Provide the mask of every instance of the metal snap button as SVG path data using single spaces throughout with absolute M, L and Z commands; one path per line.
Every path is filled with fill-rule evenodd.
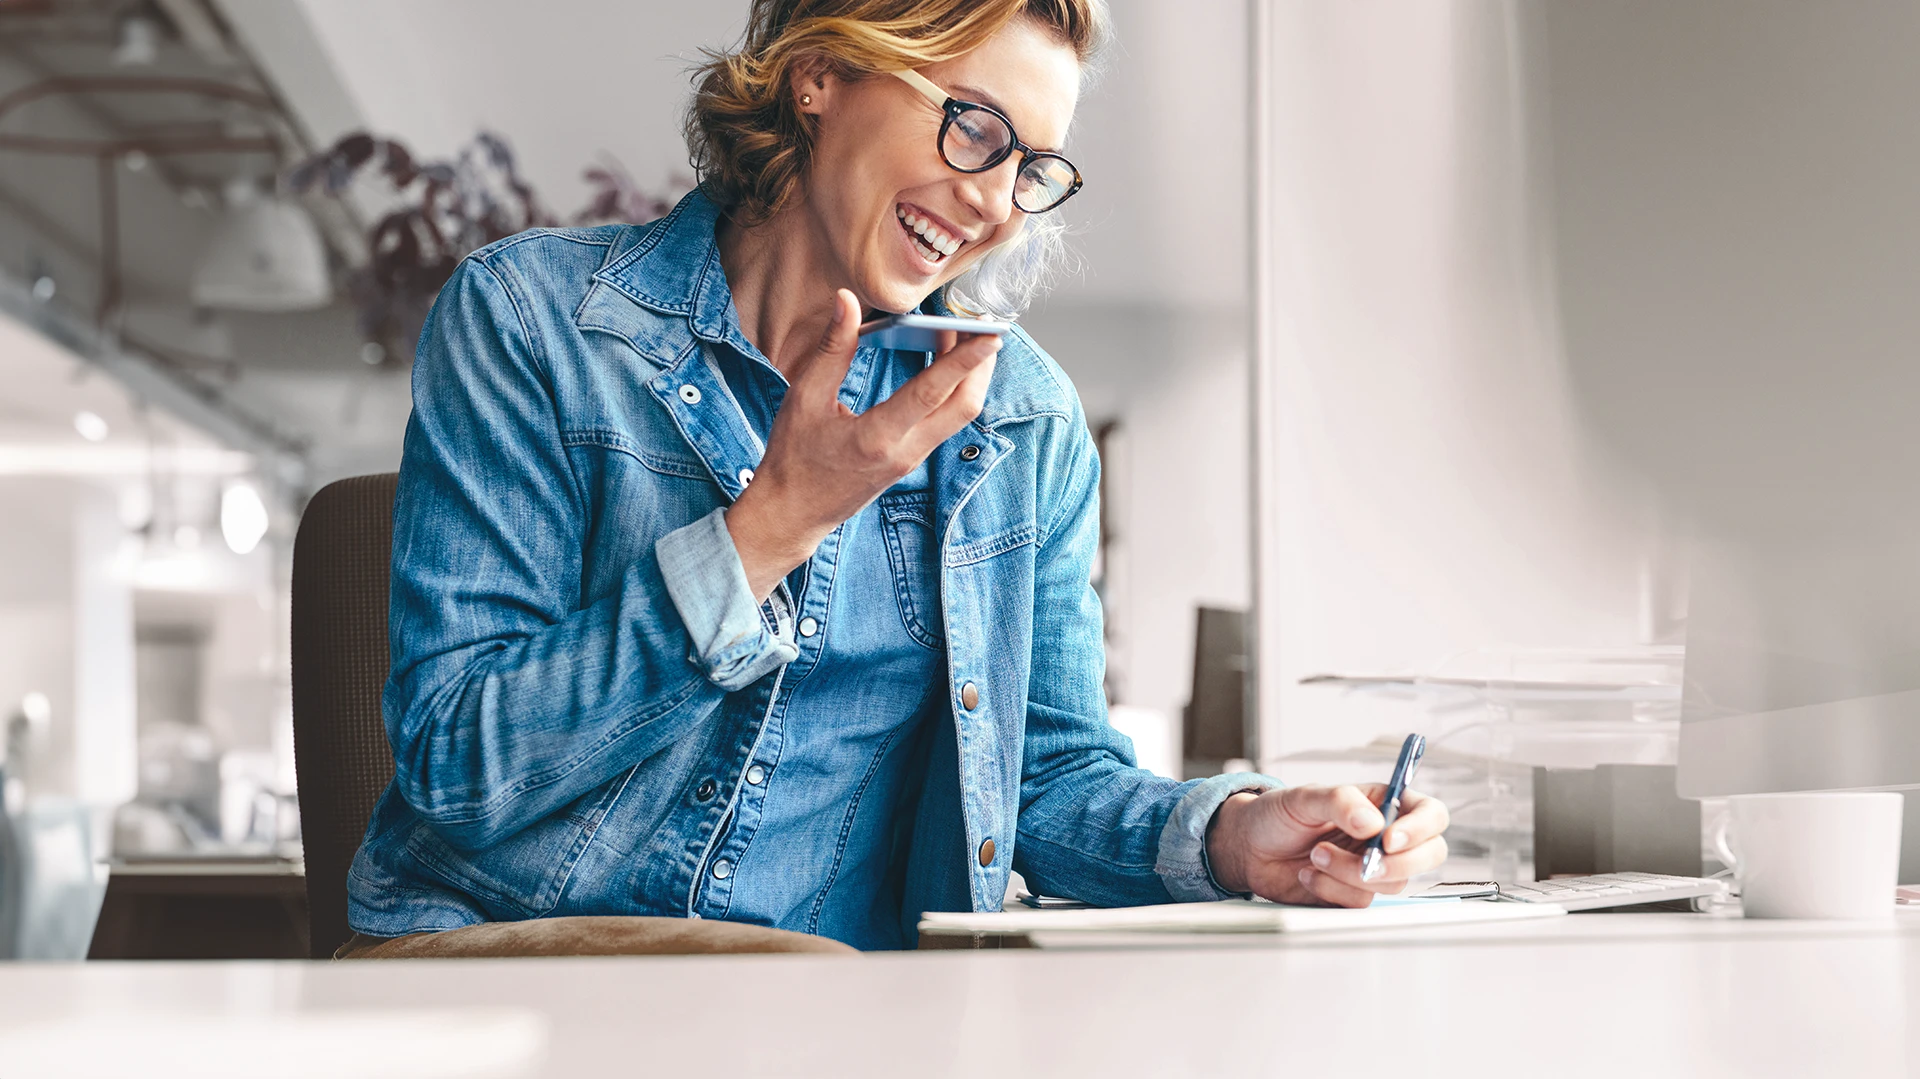
M 713 876 L 717 879 L 726 879 L 731 876 L 733 868 L 732 863 L 728 860 L 722 859 L 714 863 L 712 870 Z
M 798 625 L 798 632 L 803 637 L 811 637 L 819 630 L 819 622 L 814 618 L 810 616 L 802 619 Z
M 753 469 L 747 468 L 741 468 L 738 473 L 738 480 L 742 487 L 744 487 L 751 483 L 755 474 Z
M 679 389 L 678 393 L 680 398 L 689 405 L 698 404 L 703 397 L 699 388 L 691 384 L 684 384 Z
M 718 786 L 712 778 L 701 781 L 696 791 L 696 799 L 702 802 L 710 800 L 715 794 Z
M 747 771 L 745 777 L 747 782 L 751 785 L 758 785 L 762 783 L 766 776 L 766 770 L 761 766 L 756 764 L 751 766 Z
M 979 866 L 986 867 L 992 863 L 995 852 L 995 845 L 993 839 L 989 837 L 980 845 L 978 856 Z
M 964 684 L 961 689 L 961 703 L 965 709 L 971 710 L 977 707 L 979 700 L 979 693 L 975 684 L 970 681 Z
M 959 454 L 960 458 L 964 461 L 972 461 L 978 458 L 981 452 L 981 448 L 977 445 L 970 445 L 964 447 Z

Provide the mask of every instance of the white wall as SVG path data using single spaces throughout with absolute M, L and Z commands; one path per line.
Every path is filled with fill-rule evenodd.
M 1643 638 L 1642 568 L 1661 551 L 1651 501 L 1593 446 L 1578 419 L 1554 306 L 1538 145 L 1531 139 L 1512 3 L 1334 4 L 1289 0 L 1274 5 L 1274 291 L 1279 344 L 1274 360 L 1279 532 L 1265 554 L 1281 595 L 1280 636 L 1267 642 L 1260 660 L 1268 682 L 1266 752 L 1349 745 L 1419 720 L 1411 708 L 1382 708 L 1294 684 L 1309 672 L 1426 671 L 1457 653 L 1488 647 L 1605 647 L 1631 645 Z
M 1247 422 L 1247 246 L 1245 5 L 1235 0 L 1170 5 L 1139 0 L 1114 2 L 1115 45 L 1082 102 L 1068 149 L 1088 184 L 1069 206 L 1081 268 L 1023 321 L 1073 378 L 1092 421 L 1119 420 L 1125 446 L 1108 461 L 1111 525 L 1124 555 L 1109 586 L 1116 696 L 1122 703 L 1158 711 L 1173 723 L 1190 694 L 1196 606 L 1246 607 L 1249 601 Z
M 132 597 L 128 570 L 119 545 L 123 532 L 111 494 L 83 483 L 14 479 L 0 481 L 0 518 L 12 522 L 0 547 L 0 655 L 0 722 L 13 715 L 27 692 L 45 693 L 51 703 L 52 722 L 36 741 L 29 777 L 28 793 L 77 798 L 107 808 L 131 796 L 136 782 L 132 645 Z
M 73 636 L 74 642 L 73 687 L 74 791 L 81 800 L 98 807 L 112 807 L 134 796 L 138 774 L 133 618 L 132 559 L 114 493 L 104 487 L 76 484 L 70 486 Z

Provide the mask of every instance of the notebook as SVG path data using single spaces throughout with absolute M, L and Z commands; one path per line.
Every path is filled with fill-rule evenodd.
M 1370 907 L 1358 909 L 1294 906 L 1255 900 L 1230 900 L 1114 908 L 1062 909 L 1013 909 L 1000 912 L 926 912 L 918 926 L 921 933 L 936 935 L 1006 934 L 1090 932 L 1268 934 L 1392 928 L 1423 925 L 1532 919 L 1565 915 L 1559 907 L 1459 898 L 1378 897 Z

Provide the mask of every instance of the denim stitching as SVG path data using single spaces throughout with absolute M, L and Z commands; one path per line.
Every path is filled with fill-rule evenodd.
M 710 480 L 710 473 L 704 464 L 692 460 L 663 455 L 639 448 L 636 441 L 622 432 L 603 428 L 575 428 L 561 431 L 562 444 L 568 447 L 598 447 L 622 453 L 634 458 L 650 470 L 667 475 L 703 480 Z
M 882 532 L 894 578 L 897 602 L 904 626 L 916 643 L 935 651 L 944 649 L 944 633 L 937 634 L 920 619 L 918 611 L 920 603 L 913 598 L 913 578 L 915 567 L 909 564 L 899 533 L 899 522 L 907 519 L 927 526 L 929 542 L 933 540 L 933 528 L 923 512 L 931 496 L 917 493 L 881 496 Z
M 946 563 L 949 567 L 957 568 L 977 563 L 1033 542 L 1036 534 L 1034 525 L 1026 524 L 990 538 L 963 545 L 952 550 L 948 555 Z
M 807 932 L 817 935 L 820 915 L 827 897 L 832 890 L 843 862 L 846 845 L 861 802 L 882 761 L 901 729 L 897 726 L 886 734 L 871 760 L 867 770 L 851 797 L 837 842 L 832 866 L 823 885 L 816 898 L 809 916 Z
M 666 694 L 661 704 L 653 710 L 637 712 L 626 724 L 614 728 L 597 743 L 570 759 L 527 777 L 502 791 L 493 798 L 466 806 L 471 815 L 456 816 L 436 814 L 440 823 L 451 825 L 477 823 L 489 819 L 508 807 L 509 803 L 520 795 L 550 784 L 566 776 L 610 746 L 628 735 L 676 710 L 697 692 L 706 679 L 697 676 L 688 680 L 677 694 Z

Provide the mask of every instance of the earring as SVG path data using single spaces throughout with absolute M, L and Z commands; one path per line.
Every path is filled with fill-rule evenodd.
M 803 94 L 800 99 L 800 103 L 803 107 L 811 105 L 811 96 Z

